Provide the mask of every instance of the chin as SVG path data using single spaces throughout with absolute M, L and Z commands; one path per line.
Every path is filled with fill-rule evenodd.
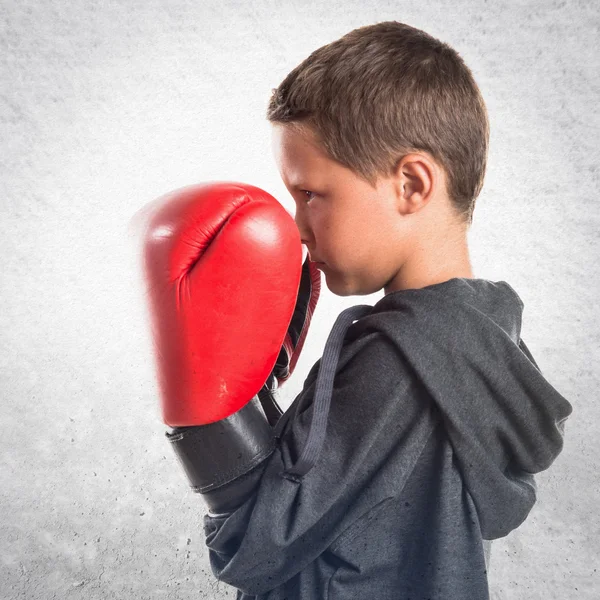
M 363 296 L 373 294 L 381 290 L 383 286 L 378 286 L 371 283 L 369 286 L 357 284 L 353 285 L 348 279 L 342 278 L 332 277 L 325 274 L 325 282 L 329 290 L 338 297 L 359 296 Z
M 328 289 L 336 296 L 345 297 L 349 296 L 354 295 L 353 291 L 344 286 L 332 284 L 326 280 L 326 284 Z
M 354 295 L 353 290 L 349 288 L 347 281 L 342 278 L 335 276 L 331 275 L 331 272 L 324 271 L 325 281 L 327 287 L 333 294 L 338 296 L 343 297 Z

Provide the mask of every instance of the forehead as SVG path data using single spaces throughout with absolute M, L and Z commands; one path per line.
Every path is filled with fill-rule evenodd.
M 288 125 L 282 124 L 274 124 L 271 137 L 273 154 L 282 178 L 288 187 L 302 184 L 306 178 L 317 175 L 330 161 L 319 145 L 314 134 L 310 130 L 300 131 Z

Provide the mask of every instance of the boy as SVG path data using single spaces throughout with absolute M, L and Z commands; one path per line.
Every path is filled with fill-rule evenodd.
M 473 278 L 465 237 L 484 178 L 488 141 L 488 122 L 484 103 L 468 68 L 452 48 L 421 31 L 394 21 L 361 27 L 314 52 L 275 89 L 267 113 L 273 125 L 273 150 L 281 177 L 296 203 L 296 225 L 311 260 L 324 274 L 329 290 L 341 296 L 386 292 L 374 306 L 357 305 L 343 312 L 334 325 L 322 358 L 310 370 L 301 393 L 279 419 L 275 400 L 263 391 L 261 400 L 273 426 L 275 443 L 259 426 L 244 430 L 238 459 L 250 451 L 255 462 L 223 486 L 195 485 L 210 505 L 203 526 L 214 576 L 238 589 L 237 599 L 273 599 L 483 600 L 489 598 L 487 579 L 490 540 L 504 536 L 524 522 L 536 499 L 534 474 L 548 468 L 563 448 L 564 423 L 573 408 L 544 378 L 520 336 L 523 302 L 509 284 Z M 201 461 L 211 426 L 177 427 L 168 436 L 187 470 L 205 484 L 219 474 Z M 221 472 L 235 472 L 235 457 L 221 457 Z M 298 304 L 310 305 L 310 289 Z

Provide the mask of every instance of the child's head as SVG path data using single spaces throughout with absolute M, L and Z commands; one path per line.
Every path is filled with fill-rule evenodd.
M 471 223 L 474 204 L 483 184 L 488 149 L 489 127 L 484 101 L 470 71 L 456 51 L 422 31 L 392 20 L 358 28 L 315 51 L 290 72 L 271 96 L 266 118 L 274 125 L 275 149 L 286 186 L 300 203 L 298 211 L 311 228 L 303 239 L 317 260 L 327 261 L 324 235 L 320 241 L 312 227 L 327 197 L 321 200 L 317 183 L 324 189 L 337 177 L 337 213 L 341 212 L 340 182 L 355 194 L 360 190 L 364 225 L 373 220 L 374 211 L 380 211 L 380 219 L 388 219 L 388 247 L 401 231 L 406 242 L 410 227 L 427 228 L 429 237 L 437 235 L 430 205 L 437 211 L 445 210 L 443 235 L 448 236 L 450 227 L 464 233 Z M 380 277 L 366 285 L 345 286 L 340 295 L 372 292 L 381 282 Z M 354 266 L 366 277 L 366 260 L 381 262 L 381 258 L 362 249 L 362 265 L 355 261 Z M 296 175 L 308 192 L 315 192 L 314 199 L 294 187 Z M 395 216 L 419 215 L 418 219 L 392 222 Z M 379 276 L 388 276 L 394 268 L 391 259 Z M 385 207 L 374 203 L 374 197 L 381 201 L 382 196 L 393 202 Z M 394 261 L 397 267 L 408 260 L 408 252 Z M 335 235 L 334 226 L 327 227 L 321 222 L 321 234 L 327 229 Z M 378 230 L 387 226 L 383 220 L 375 225 Z M 305 207 L 302 198 L 311 201 Z M 306 182 L 308 171 L 313 179 Z M 356 214 L 356 197 L 352 209 Z

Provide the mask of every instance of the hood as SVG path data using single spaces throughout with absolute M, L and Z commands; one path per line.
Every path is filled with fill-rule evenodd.
M 536 485 L 532 475 L 548 468 L 562 450 L 565 422 L 573 407 L 545 378 L 520 336 L 524 303 L 511 286 L 503 281 L 494 282 L 484 279 L 454 278 L 447 281 L 417 289 L 400 290 L 387 294 L 373 306 L 363 305 L 352 306 L 339 314 L 326 343 L 317 378 L 311 427 L 302 453 L 290 473 L 301 478 L 314 464 L 322 447 L 337 363 L 342 346 L 364 334 L 376 331 L 388 337 L 410 365 L 439 410 L 465 482 L 477 508 L 483 539 L 493 539 L 505 536 L 524 521 L 536 500 Z M 277 423 L 276 434 L 281 430 L 289 416 Z

